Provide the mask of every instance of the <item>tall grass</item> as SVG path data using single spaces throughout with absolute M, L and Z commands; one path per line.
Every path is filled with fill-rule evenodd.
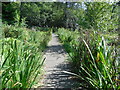
M 1 64 L 2 65 L 1 69 L 2 81 L 2 88 L 30 88 L 35 84 L 36 76 L 37 78 L 40 73 L 41 75 L 42 64 L 43 66 L 44 60 L 42 57 L 43 53 L 42 52 L 45 48 L 47 44 L 50 39 L 51 34 L 50 31 L 44 32 L 38 32 L 29 30 L 25 28 L 10 26 L 5 26 L 3 29 L 5 34 L 5 38 L 3 38 L 0 42 L 1 45 L 2 43 L 2 49 L 0 53 L 1 59 L 2 59 Z M 16 30 L 17 32 L 17 36 L 16 34 Z M 7 33 L 5 32 L 6 30 L 7 32 Z
M 115 56 L 116 58 L 116 53 L 114 53 L 114 47 L 108 46 L 104 38 L 100 36 L 93 32 L 88 32 L 88 31 L 84 33 L 75 34 L 73 34 L 77 32 L 73 32 L 68 30 L 63 29 L 59 29 L 58 32 L 59 36 L 63 43 L 64 44 L 68 43 L 67 44 L 70 50 L 67 50 L 71 59 L 70 59 L 72 63 L 75 68 L 75 70 L 74 68 L 76 74 L 73 75 L 75 75 L 85 82 L 83 85 L 81 84 L 83 86 L 87 88 L 104 89 L 116 89 L 120 88 L 119 85 L 119 80 L 118 78 L 119 74 L 118 70 L 117 70 L 119 66 L 116 62 L 117 62 Z M 70 37 L 71 34 L 71 36 L 72 40 L 69 40 L 65 37 Z M 62 33 L 60 32 L 64 32 L 64 34 Z M 79 37 L 75 37 L 78 36 L 79 34 Z M 66 39 L 63 39 L 64 38 Z

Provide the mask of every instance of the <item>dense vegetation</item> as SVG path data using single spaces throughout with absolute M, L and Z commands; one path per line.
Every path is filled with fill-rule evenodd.
M 117 29 L 118 17 L 117 12 L 118 12 L 116 3 L 110 4 L 112 3 L 100 2 L 87 2 L 83 4 L 84 3 L 78 2 L 79 3 L 71 2 L 65 2 L 67 3 L 59 2 L 51 2 L 53 3 L 45 2 L 24 2 L 18 3 L 20 2 L 13 3 L 7 2 L 2 4 L 3 12 L 2 18 L 4 23 L 13 24 L 16 22 L 19 24 L 22 20 L 26 22 L 28 26 L 32 26 L 47 27 L 59 27 L 70 28 L 73 30 L 83 28 L 95 28 L 102 31 L 107 31 L 105 30 L 111 31 L 112 29 L 112 31 Z
M 119 72 L 119 66 L 117 58 L 117 53 L 113 52 L 115 51 L 115 47 L 113 46 L 108 46 L 107 40 L 106 42 L 103 36 L 102 38 L 99 34 L 95 34 L 94 30 L 88 33 L 88 31 L 85 33 L 81 33 L 77 31 L 73 32 L 68 30 L 63 29 L 59 29 L 58 32 L 60 39 L 63 43 L 67 52 L 70 57 L 69 59 L 72 63 L 73 67 L 75 67 L 73 72 L 77 74 L 75 75 L 84 81 L 81 82 L 86 82 L 85 85 L 80 83 L 81 86 L 91 88 L 95 88 L 99 89 L 99 88 L 103 89 L 108 88 L 114 88 L 118 89 L 119 83 L 118 79 L 119 75 L 118 70 Z
M 119 43 L 120 38 L 119 25 L 118 21 L 119 19 L 118 15 L 120 6 L 115 3 L 101 2 L 61 2 L 50 2 L 52 3 L 44 2 L 16 2 L 12 3 L 8 2 L 4 2 L 6 3 L 2 3 L 3 13 L 2 18 L 3 24 L 2 29 L 3 33 L 3 37 L 0 41 L 0 45 L 2 46 L 2 50 L 0 54 L 2 61 L 1 76 L 2 74 L 2 87 L 5 88 L 20 88 L 18 87 L 27 88 L 31 87 L 35 82 L 36 77 L 40 74 L 41 69 L 44 62 L 44 60 L 42 57 L 43 52 L 47 44 L 50 39 L 51 34 L 51 30 L 55 32 L 59 35 L 60 40 L 63 44 L 69 56 L 69 60 L 74 68 L 74 70 L 72 73 L 68 72 L 70 74 L 74 74 L 79 78 L 80 82 L 80 86 L 87 88 L 105 89 L 109 89 L 111 88 L 116 89 L 120 89 L 119 72 L 120 74 L 119 52 L 120 48 Z
M 2 45 L 2 50 L 0 53 L 2 61 L 1 64 L 2 84 L 2 88 L 20 88 L 18 87 L 24 88 L 28 88 L 32 87 L 35 83 L 36 77 L 41 74 L 41 70 L 44 60 L 42 57 L 43 53 L 42 52 L 45 48 L 47 44 L 50 39 L 51 34 L 50 31 L 45 32 L 35 31 L 30 30 L 26 28 L 20 27 L 11 26 L 7 25 L 4 25 L 2 28 L 4 32 L 5 38 L 1 39 L 0 42 Z

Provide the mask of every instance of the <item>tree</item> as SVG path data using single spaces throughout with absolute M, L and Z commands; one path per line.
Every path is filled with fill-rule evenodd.
M 19 8 L 19 4 L 21 4 L 17 2 L 11 3 L 13 2 L 6 2 L 2 3 L 2 21 L 9 24 L 15 24 L 13 23 L 20 21 L 18 20 L 20 15 Z
M 30 26 L 34 26 L 49 27 L 53 27 L 51 26 L 58 27 L 63 26 L 63 21 L 62 23 L 63 19 L 63 11 L 60 5 L 62 5 L 62 3 L 58 3 L 50 2 L 52 3 L 44 2 L 34 2 L 30 3 L 31 2 L 27 3 L 23 3 L 22 8 L 21 6 L 22 13 L 21 11 L 22 18 L 25 18 L 26 17 L 27 24 Z

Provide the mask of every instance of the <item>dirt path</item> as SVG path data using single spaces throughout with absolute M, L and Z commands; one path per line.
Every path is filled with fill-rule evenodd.
M 52 40 L 49 42 L 47 50 L 45 52 L 45 57 L 46 57 L 44 70 L 45 70 L 44 80 L 43 78 L 42 83 L 43 84 L 41 88 L 75 88 L 77 84 L 77 82 L 72 79 L 72 76 L 65 73 L 62 71 L 70 71 L 70 67 L 71 68 L 69 64 L 67 63 L 66 58 L 67 60 L 67 55 L 63 48 L 63 46 L 59 43 L 58 36 L 54 34 L 52 34 Z

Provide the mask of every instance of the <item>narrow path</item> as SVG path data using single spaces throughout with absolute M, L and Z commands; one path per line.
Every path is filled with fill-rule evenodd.
M 65 73 L 62 71 L 70 71 L 70 67 L 71 68 L 69 64 L 67 63 L 66 58 L 67 60 L 67 55 L 64 49 L 63 50 L 63 46 L 59 43 L 58 36 L 54 34 L 52 34 L 52 40 L 49 42 L 47 50 L 45 52 L 45 58 L 46 56 L 44 71 L 45 69 L 45 74 L 43 80 L 42 79 L 42 84 L 43 84 L 41 88 L 75 88 L 78 83 L 74 80 L 73 80 L 72 76 Z

